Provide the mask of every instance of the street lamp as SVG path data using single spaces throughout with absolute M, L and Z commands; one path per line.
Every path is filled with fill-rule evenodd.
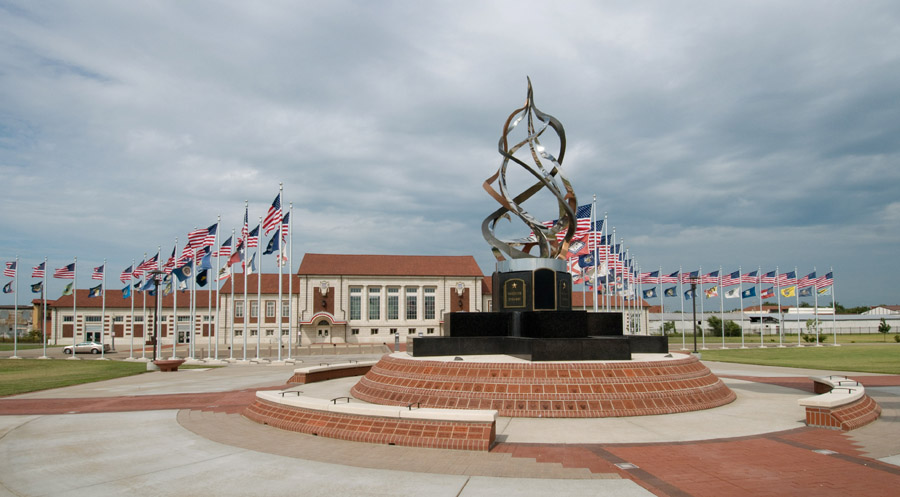
M 159 285 L 161 280 L 164 276 L 165 272 L 157 269 L 147 272 L 153 280 L 155 288 L 154 293 L 155 291 L 154 323 L 154 329 L 152 335 L 151 344 L 153 347 L 153 354 L 152 359 L 154 363 L 157 359 L 157 347 L 159 331 L 160 331 L 159 324 Z

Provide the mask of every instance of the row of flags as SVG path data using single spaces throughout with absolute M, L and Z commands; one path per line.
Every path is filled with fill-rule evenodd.
M 228 261 L 218 274 L 217 281 L 229 279 L 234 264 L 240 263 L 246 272 L 248 265 L 244 264 L 246 248 L 259 247 L 260 230 L 266 237 L 273 231 L 278 230 L 269 240 L 263 255 L 278 253 L 277 264 L 282 265 L 288 260 L 282 249 L 289 231 L 289 213 L 283 213 L 281 192 L 279 192 L 260 224 L 250 231 L 248 221 L 249 208 L 245 206 L 244 223 L 240 236 L 233 244 L 231 235 L 217 250 L 212 250 L 217 240 L 219 222 L 204 228 L 196 228 L 188 233 L 187 242 L 180 252 L 174 246 L 170 257 L 163 263 L 159 251 L 154 255 L 124 269 L 118 277 L 125 286 L 122 290 L 123 298 L 129 298 L 133 289 L 153 293 L 153 278 L 145 278 L 152 270 L 161 270 L 166 276 L 162 279 L 164 294 L 171 293 L 175 280 L 182 289 L 186 289 L 186 281 L 194 275 L 199 286 L 205 286 L 208 282 L 213 257 L 225 257 Z M 30 285 L 32 293 L 41 293 L 44 289 L 44 280 L 47 275 L 47 261 L 32 267 L 31 277 L 43 280 Z M 55 269 L 52 273 L 53 278 L 75 280 L 77 261 Z M 19 259 L 5 263 L 4 276 L 17 278 Z M 106 262 L 92 269 L 91 279 L 105 281 Z M 104 282 L 89 289 L 89 297 L 98 297 L 103 294 Z M 2 286 L 3 293 L 14 293 L 13 280 Z M 65 286 L 62 295 L 71 295 L 74 290 L 74 281 Z M 256 253 L 249 262 L 249 271 L 256 271 Z M 133 279 L 139 280 L 137 284 L 131 285 Z
M 757 270 L 742 275 L 739 270 L 720 277 L 718 270 L 700 276 L 699 271 L 687 272 L 679 275 L 680 270 L 660 277 L 659 271 L 640 273 L 637 279 L 638 284 L 662 284 L 666 283 L 697 284 L 711 284 L 715 285 L 702 291 L 707 298 L 718 297 L 721 289 L 746 283 L 753 285 L 746 289 L 736 288 L 725 291 L 723 297 L 727 299 L 760 297 L 762 299 L 774 298 L 778 294 L 784 297 L 810 297 L 818 295 L 830 295 L 833 284 L 833 272 L 831 271 L 820 277 L 813 271 L 799 280 L 796 276 L 796 271 L 779 274 L 775 270 L 760 276 Z M 663 289 L 663 297 L 677 297 L 679 293 L 676 286 Z M 642 291 L 643 298 L 654 298 L 658 296 L 655 287 Z M 683 291 L 685 300 L 689 300 L 693 297 L 692 290 Z M 775 285 L 757 292 L 757 287 L 763 283 Z

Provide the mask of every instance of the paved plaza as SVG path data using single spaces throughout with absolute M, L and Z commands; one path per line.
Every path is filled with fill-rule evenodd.
M 884 409 L 881 419 L 852 433 L 806 427 L 797 399 L 812 395 L 810 376 L 836 372 L 706 362 L 738 396 L 735 402 L 713 410 L 657 416 L 592 419 L 498 418 L 497 443 L 490 452 L 470 452 L 355 443 L 284 431 L 249 421 L 240 415 L 259 389 L 282 389 L 296 365 L 241 365 L 163 373 L 158 372 L 0 399 L 0 495 L 34 496 L 45 495 L 329 495 L 528 496 L 551 495 L 631 496 L 814 495 L 895 495 L 900 480 L 900 376 L 842 373 L 860 381 Z M 305 395 L 327 399 L 348 394 L 357 377 L 300 386 Z M 348 359 L 307 356 L 298 358 L 310 364 Z M 373 360 L 376 355 L 351 357 Z

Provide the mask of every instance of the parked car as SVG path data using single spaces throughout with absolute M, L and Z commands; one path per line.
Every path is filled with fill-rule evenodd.
M 82 342 L 75 345 L 75 353 L 84 353 L 99 354 L 102 352 L 110 352 L 111 349 L 109 344 L 102 344 L 98 342 Z M 72 354 L 72 346 L 67 346 L 63 348 L 64 354 Z

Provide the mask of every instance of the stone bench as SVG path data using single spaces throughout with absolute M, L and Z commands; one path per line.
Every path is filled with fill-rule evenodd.
M 152 363 L 157 366 L 161 372 L 177 372 L 179 367 L 184 363 L 185 363 L 185 359 L 158 359 Z
M 877 403 L 866 394 L 864 386 L 855 380 L 850 379 L 843 376 L 833 375 L 825 377 L 809 377 L 814 383 L 814 391 L 818 395 L 797 400 L 806 410 L 806 424 L 810 426 L 847 431 L 866 425 L 879 417 L 881 410 Z
M 309 366 L 295 369 L 294 373 L 287 383 L 300 384 L 305 384 L 329 380 L 331 379 L 365 375 L 378 361 L 345 361 L 347 362 L 329 363 L 325 363 L 314 366 Z
M 348 396 L 330 400 L 304 396 L 299 394 L 288 396 L 279 391 L 257 391 L 256 401 L 245 410 L 244 416 L 254 421 L 287 430 L 314 435 L 353 441 L 419 447 L 488 451 L 495 441 L 497 410 L 469 410 L 418 408 L 411 406 L 390 406 L 353 402 Z

